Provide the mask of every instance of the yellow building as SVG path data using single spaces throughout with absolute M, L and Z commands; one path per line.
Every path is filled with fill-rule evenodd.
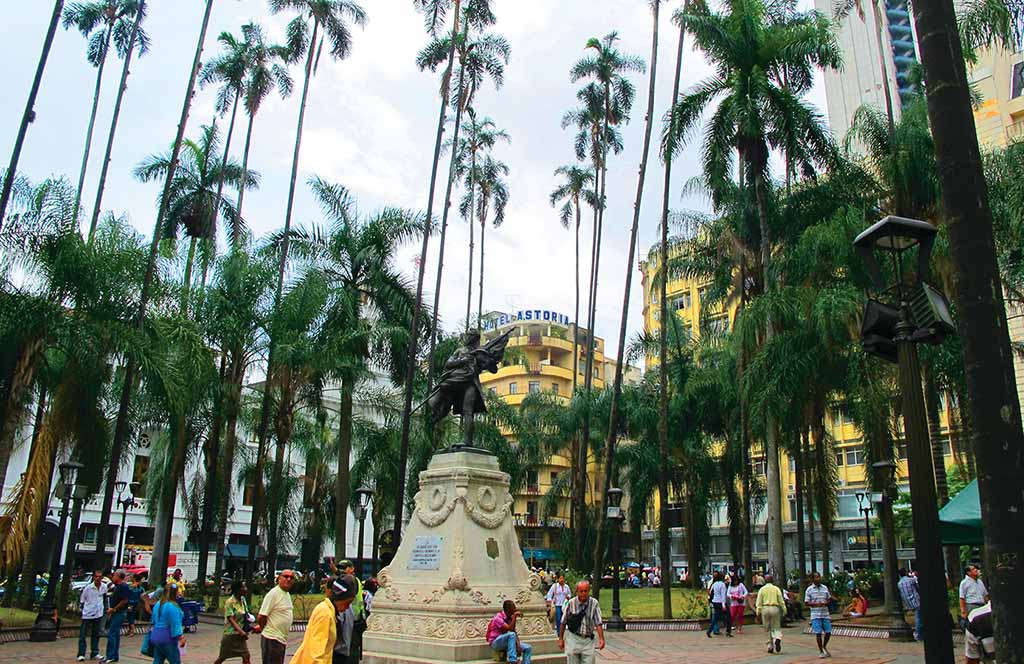
M 1009 141 L 1024 139 L 1024 52 L 1012 53 L 999 48 L 980 52 L 977 62 L 968 68 L 968 78 L 975 91 L 981 95 L 981 101 L 974 113 L 979 141 L 983 148 L 1005 146 Z
M 503 398 L 508 403 L 518 406 L 529 393 L 547 392 L 568 403 L 573 391 L 573 323 L 570 316 L 546 309 L 524 309 L 513 313 L 491 312 L 484 317 L 482 342 L 504 333 L 511 327 L 514 331 L 508 342 L 504 362 L 497 373 L 485 373 L 480 376 L 484 389 Z M 528 475 L 527 481 L 521 492 L 515 496 L 514 519 L 524 556 L 530 563 L 540 565 L 560 558 L 556 552 L 562 532 L 570 525 L 571 499 L 568 492 L 556 500 L 556 506 L 549 515 L 543 513 L 544 498 L 561 477 L 567 477 L 571 467 L 569 450 L 551 457 L 547 463 Z M 599 391 L 612 381 L 616 362 L 605 356 L 605 342 L 596 336 L 592 388 Z M 602 473 L 598 472 L 597 459 L 588 460 L 586 499 L 589 505 L 601 494 Z M 581 388 L 585 380 L 587 331 L 581 327 L 576 377 Z M 628 366 L 624 368 L 624 381 L 639 381 L 639 370 Z
M 830 546 L 832 564 L 852 568 L 865 566 L 867 559 L 867 536 L 857 494 L 866 492 L 864 437 L 837 403 L 826 413 L 826 428 L 834 443 L 834 452 L 839 474 L 839 503 L 837 525 L 833 531 Z M 701 332 L 702 300 L 710 284 L 687 279 L 669 281 L 667 292 L 668 307 L 687 324 L 696 338 Z M 797 568 L 795 485 L 795 462 L 783 452 L 780 467 L 784 538 L 788 568 Z M 661 320 L 660 295 L 653 278 L 658 266 L 658 246 L 650 250 L 647 261 L 641 263 L 644 302 L 643 317 L 646 331 L 654 331 Z M 711 510 L 711 541 L 707 549 L 712 565 L 727 565 L 734 562 L 729 549 L 728 520 L 723 500 Z M 767 564 L 767 549 L 765 535 L 765 513 L 754 515 L 753 557 L 756 566 Z M 942 395 L 940 413 L 940 433 L 947 470 L 954 462 L 949 429 L 950 415 L 949 399 Z M 735 308 L 724 310 L 716 304 L 714 309 L 703 312 L 705 323 L 730 329 L 735 315 Z M 672 547 L 672 566 L 678 570 L 687 568 L 682 529 L 673 528 Z M 655 559 L 656 520 L 658 512 L 656 506 L 649 511 L 648 527 L 644 533 L 646 559 Z M 908 471 L 906 463 L 906 448 L 904 443 L 899 450 L 897 483 L 901 491 L 908 492 Z M 755 473 L 765 479 L 767 465 L 763 451 L 756 444 L 750 455 Z M 911 560 L 915 553 L 898 542 L 900 561 Z M 872 538 L 873 559 L 881 562 L 880 545 Z M 821 532 L 816 527 L 815 540 L 820 570 Z M 658 357 L 648 357 L 647 368 L 657 365 Z

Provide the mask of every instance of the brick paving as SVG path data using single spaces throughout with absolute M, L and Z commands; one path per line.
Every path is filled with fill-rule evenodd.
M 784 629 L 783 650 L 782 655 L 769 655 L 766 651 L 764 632 L 755 624 L 733 639 L 723 635 L 708 639 L 703 632 L 633 632 L 608 635 L 607 646 L 598 659 L 599 663 L 608 664 L 628 663 L 633 664 L 809 664 L 819 661 L 813 635 L 801 634 L 801 626 Z M 835 637 L 830 644 L 832 655 L 831 664 L 916 664 L 924 662 L 923 649 L 919 643 L 892 643 L 879 639 L 863 639 Z M 0 664 L 73 664 L 78 639 L 66 638 L 53 643 L 42 644 L 19 642 L 0 645 Z M 201 624 L 198 633 L 186 635 L 188 644 L 183 664 L 210 664 L 217 655 L 221 631 L 217 625 Z M 122 638 L 121 661 L 128 664 L 152 661 L 140 655 L 141 636 Z M 302 639 L 302 633 L 292 633 L 288 650 L 289 655 L 295 651 Z M 253 636 L 250 646 L 254 664 L 259 662 L 258 643 Z

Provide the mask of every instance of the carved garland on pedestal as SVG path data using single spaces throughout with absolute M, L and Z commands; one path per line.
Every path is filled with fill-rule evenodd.
M 451 640 L 477 639 L 486 637 L 488 619 L 474 619 L 439 618 L 397 615 L 384 615 L 374 612 L 368 620 L 368 628 L 370 632 Z M 547 635 L 550 631 L 550 626 L 546 618 L 541 616 L 533 616 L 522 619 L 518 624 L 520 635 Z
M 434 528 L 444 523 L 460 502 L 467 515 L 481 527 L 492 530 L 498 528 L 511 513 L 514 500 L 508 493 L 505 494 L 503 504 L 499 506 L 493 487 L 487 486 L 480 486 L 477 492 L 476 503 L 471 505 L 462 491 L 449 499 L 447 489 L 442 486 L 435 486 L 426 497 L 422 488 L 413 499 L 416 505 L 415 513 L 420 522 L 429 528 Z

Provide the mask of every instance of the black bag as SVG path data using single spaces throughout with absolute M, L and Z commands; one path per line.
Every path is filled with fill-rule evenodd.
M 567 629 L 574 634 L 581 636 L 580 632 L 581 630 L 583 621 L 589 605 L 589 598 L 588 603 L 581 606 L 580 610 L 577 612 L 569 613 L 564 619 Z

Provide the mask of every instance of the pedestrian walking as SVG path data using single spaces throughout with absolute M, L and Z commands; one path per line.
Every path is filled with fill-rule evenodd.
M 128 625 L 128 632 L 127 636 L 134 636 L 136 632 L 135 626 L 139 611 L 139 607 L 143 593 L 145 592 L 145 586 L 143 582 L 144 577 L 140 574 L 133 574 L 129 586 L 130 595 L 126 617 L 126 622 Z
M 125 572 L 118 570 L 112 574 L 112 586 L 110 590 L 110 607 L 106 611 L 108 618 L 106 654 L 104 660 L 111 663 L 119 661 L 119 649 L 121 637 L 121 630 L 127 616 L 131 593 L 129 586 L 125 580 Z
M 819 658 L 827 658 L 831 656 L 827 648 L 831 635 L 832 627 L 828 608 L 832 598 L 829 588 L 821 582 L 820 573 L 814 572 L 811 578 L 812 582 L 805 591 L 804 603 L 809 607 L 812 631 L 815 635 L 819 651 Z
M 990 602 L 981 607 L 974 609 L 969 613 L 965 633 L 965 656 L 966 664 L 979 664 L 984 660 L 994 659 L 995 654 L 994 633 L 991 606 Z
M 774 584 L 774 576 L 769 574 L 763 577 L 763 583 L 757 592 L 755 607 L 755 614 L 760 616 L 768 638 L 768 652 L 780 653 L 782 646 L 782 633 L 781 626 L 782 616 L 785 609 L 785 603 L 781 589 Z
M 293 620 L 293 605 L 290 591 L 295 578 L 295 571 L 286 568 L 277 576 L 277 584 L 264 597 L 257 616 L 257 622 L 261 636 L 260 643 L 262 664 L 284 664 L 289 631 Z
M 987 588 L 980 578 L 980 568 L 974 565 L 969 565 L 966 569 L 964 578 L 959 585 L 959 600 L 962 626 L 966 627 L 970 611 L 981 607 L 989 601 Z
M 545 600 L 549 613 L 553 612 L 554 630 L 557 635 L 562 621 L 564 604 L 571 596 L 571 591 L 565 582 L 564 574 L 559 574 L 556 583 L 551 585 L 546 595 Z
M 338 639 L 337 626 L 337 614 L 348 610 L 356 597 L 357 586 L 355 577 L 346 575 L 338 578 L 328 585 L 325 599 L 316 606 L 310 615 L 306 630 L 301 644 L 291 659 L 291 664 L 331 664 L 335 661 L 335 647 Z
M 231 584 L 230 595 L 224 603 L 224 627 L 218 656 L 213 664 L 222 664 L 226 659 L 241 658 L 244 664 L 250 664 L 251 658 L 247 643 L 253 620 L 246 601 L 247 588 L 244 582 L 240 580 L 234 580 Z
M 903 605 L 904 609 L 914 611 L 915 617 L 915 622 L 914 633 L 915 639 L 919 641 L 923 639 L 923 634 L 921 618 L 921 603 L 916 576 L 909 574 L 906 568 L 900 568 L 898 587 Z
M 746 603 L 748 592 L 739 575 L 737 574 L 731 577 L 731 584 L 727 591 L 727 597 L 729 605 L 730 617 L 730 625 L 737 628 L 737 633 L 742 633 Z
M 362 581 L 354 575 L 355 567 L 351 560 L 346 559 L 341 561 L 339 567 L 342 572 L 341 576 L 350 576 L 357 585 L 357 592 L 351 606 L 354 617 L 353 635 L 351 642 L 351 647 L 353 656 L 361 658 L 362 646 L 362 637 L 367 627 L 367 612 L 364 601 L 364 592 Z
M 596 664 L 596 651 L 604 649 L 605 643 L 600 606 L 597 600 L 590 596 L 590 582 L 581 581 L 576 584 L 576 595 L 565 603 L 559 635 L 559 647 L 565 652 L 568 664 Z M 597 640 L 596 649 L 594 641 L 596 635 Z
M 104 611 L 104 596 L 106 592 L 106 587 L 103 581 L 103 574 L 102 570 L 95 570 L 91 582 L 83 588 L 80 598 L 81 611 L 82 617 L 78 645 L 77 661 L 81 662 L 86 659 L 86 635 L 89 635 L 90 643 L 89 658 L 99 660 L 103 659 L 99 652 L 99 639 Z
M 354 640 L 356 624 L 355 614 L 351 605 L 344 610 L 336 613 L 336 639 L 333 654 L 332 664 L 358 664 L 361 658 L 361 643 L 359 651 L 354 648 Z M 366 600 L 367 592 L 364 584 L 363 597 L 366 611 L 370 611 L 370 605 Z M 342 581 L 342 585 L 348 588 L 348 579 Z M 359 582 L 356 578 L 352 577 L 352 580 Z
M 486 637 L 489 645 L 496 652 L 505 654 L 505 658 L 509 664 L 531 664 L 532 648 L 529 644 L 522 643 L 517 632 L 517 621 L 523 614 L 517 608 L 514 600 L 505 600 L 500 611 L 492 618 L 488 625 Z
M 720 572 L 716 571 L 713 575 L 711 585 L 708 591 L 709 602 L 712 608 L 711 622 L 706 633 L 707 637 L 711 638 L 712 634 L 716 635 L 720 635 L 720 624 L 725 623 L 727 635 L 731 637 L 731 624 L 725 608 L 727 599 L 727 587 Z
M 150 636 L 150 642 L 153 652 L 153 664 L 180 664 L 182 653 L 186 645 L 182 624 L 183 612 L 178 605 L 179 597 L 177 584 L 171 583 L 164 588 L 161 599 L 152 606 L 153 621 Z

